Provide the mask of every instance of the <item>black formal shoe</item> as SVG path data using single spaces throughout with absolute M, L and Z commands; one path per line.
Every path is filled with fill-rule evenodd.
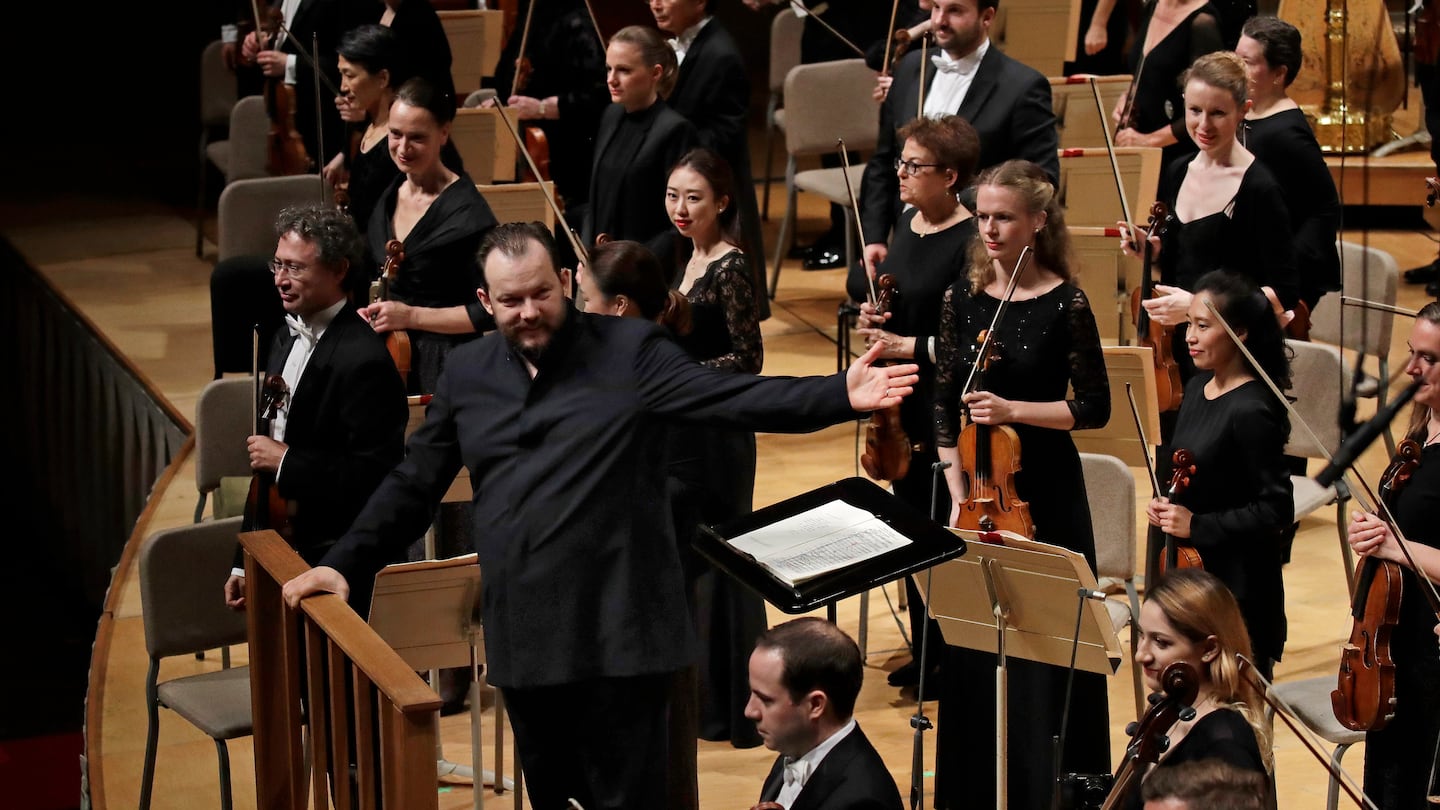
M 829 270 L 844 266 L 844 255 L 831 248 L 822 248 L 811 251 L 803 261 L 803 269 L 808 271 L 817 270 Z
M 793 259 L 802 259 L 806 258 L 816 245 L 804 245 L 796 243 L 791 246 L 786 257 Z
M 1440 280 L 1440 258 L 1436 261 L 1424 266 L 1408 269 L 1403 274 L 1404 282 L 1412 284 L 1428 284 Z
M 920 678 L 920 668 L 918 660 L 914 659 L 887 675 L 887 682 L 890 686 L 904 688 L 918 686 Z M 931 665 L 927 673 L 927 681 L 932 681 L 938 675 L 939 669 L 938 665 Z

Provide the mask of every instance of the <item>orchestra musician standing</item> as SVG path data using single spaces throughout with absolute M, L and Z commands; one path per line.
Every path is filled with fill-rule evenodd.
M 1208 273 L 1197 282 L 1190 306 L 1186 345 L 1196 371 L 1186 385 L 1169 446 L 1189 450 L 1195 468 L 1182 497 L 1171 503 L 1167 498 L 1152 499 L 1146 509 L 1150 524 L 1199 551 L 1205 569 L 1218 577 L 1235 596 L 1246 623 L 1258 671 L 1268 679 L 1282 653 L 1287 633 L 1282 572 L 1283 535 L 1293 522 L 1293 491 L 1283 451 L 1291 429 L 1287 412 L 1206 305 L 1209 301 L 1241 339 L 1262 370 L 1283 391 L 1291 385 L 1288 352 L 1282 330 L 1267 300 L 1249 278 L 1222 270 Z
M 273 477 L 279 495 L 290 506 L 290 542 L 307 562 L 316 564 L 346 530 L 384 476 L 403 456 L 404 431 L 409 417 L 403 385 L 384 343 L 348 305 L 347 276 L 358 269 L 361 239 L 351 219 L 331 206 L 287 208 L 276 217 L 277 244 L 270 266 L 290 328 L 274 336 L 263 369 L 267 375 L 281 375 L 288 392 L 271 423 L 271 435 L 251 435 L 246 442 L 253 470 Z M 237 544 L 235 569 L 224 587 L 226 603 L 237 609 L 244 607 L 243 552 Z M 362 615 L 369 611 L 368 583 L 360 581 L 350 595 L 352 606 Z
M 1037 71 L 1005 55 L 987 36 L 998 7 L 998 0 L 936 0 L 930 16 L 936 46 L 922 66 L 920 49 L 910 49 L 895 67 L 892 86 L 881 106 L 877 146 L 866 166 L 859 199 L 865 240 L 864 263 L 872 271 L 885 257 L 893 226 L 898 222 L 901 211 L 895 162 L 903 146 L 897 137 L 898 129 L 917 116 L 923 88 L 923 113 L 927 118 L 956 114 L 971 123 L 980 138 L 979 168 L 983 169 L 1010 159 L 1025 159 L 1043 168 L 1053 183 L 1059 179 L 1058 140 L 1048 80 Z
M 932 512 L 932 466 L 938 459 L 934 442 L 932 395 L 941 304 L 946 291 L 965 275 L 976 234 L 975 220 L 957 196 L 973 182 L 980 146 L 975 130 L 964 118 L 952 115 L 939 119 L 917 118 L 902 127 L 898 135 L 903 144 L 895 169 L 901 201 L 908 207 L 902 214 L 886 259 L 877 269 L 877 275 L 890 275 L 894 291 L 888 312 L 880 313 L 869 299 L 868 284 L 854 273 L 848 290 L 851 300 L 862 301 L 856 325 L 868 344 L 882 344 L 882 358 L 917 362 L 922 370 L 916 395 L 902 403 L 898 416 L 911 452 L 907 474 L 889 483 L 895 495 L 928 516 Z M 905 578 L 911 626 L 912 661 L 889 674 L 891 686 L 913 686 L 918 682 L 921 639 L 925 637 L 929 666 L 937 668 L 943 657 L 943 641 L 939 627 L 931 618 L 927 637 L 925 604 L 911 578 Z M 939 519 L 947 519 L 950 511 L 949 489 L 942 484 L 936 494 Z
M 403 460 L 382 483 L 346 536 L 311 570 L 284 585 L 284 598 L 293 609 L 309 593 L 346 593 L 357 579 L 369 579 L 386 559 L 425 530 L 439 501 L 463 464 L 472 478 L 475 547 L 486 578 L 482 601 L 488 680 L 502 689 L 534 807 L 563 807 L 570 797 L 591 810 L 651 810 L 665 807 L 668 684 L 694 657 L 666 491 L 664 420 L 718 424 L 755 430 L 802 432 L 855 419 L 858 412 L 897 405 L 916 380 L 914 365 L 875 367 L 873 350 L 860 358 L 844 374 L 796 379 L 768 378 L 703 368 L 685 355 L 657 324 L 579 313 L 566 297 L 570 271 L 557 268 L 553 236 L 540 223 L 504 223 L 491 232 L 480 250 L 484 283 L 478 294 L 497 321 L 497 332 L 455 349 Z
M 966 475 L 973 481 L 980 460 L 962 458 L 958 447 L 962 404 L 974 425 L 1013 427 L 1021 449 L 1020 470 L 1014 474 L 1015 495 L 1029 504 L 1036 540 L 1072 549 L 1095 565 L 1095 546 L 1080 459 L 1069 431 L 1104 426 L 1110 417 L 1110 393 L 1096 320 L 1084 292 L 1071 282 L 1075 266 L 1069 236 L 1054 186 L 1043 168 L 1024 161 L 1009 161 L 980 173 L 975 205 L 978 239 L 968 275 L 945 292 L 936 349 L 934 409 L 935 440 L 952 501 L 949 523 L 954 524 L 966 499 Z M 954 808 L 994 805 L 995 759 L 994 656 L 952 646 L 942 669 L 937 743 L 936 806 Z M 1010 756 L 1008 793 L 1011 807 L 1048 808 L 1053 784 L 1053 736 L 1059 735 L 1066 695 L 1067 669 L 1028 661 L 1008 662 L 1009 688 L 1026 699 L 1010 702 L 1008 726 Z M 1096 773 L 1109 772 L 1108 705 L 1104 675 L 1076 672 L 1061 772 Z M 1034 254 L 1015 282 L 1014 296 L 996 329 L 999 357 L 991 363 L 981 391 L 964 391 L 977 355 L 980 332 L 989 328 L 1025 247 Z
M 1128 68 L 1133 78 L 1127 95 L 1119 100 L 1112 113 L 1115 129 L 1114 145 L 1162 147 L 1164 165 L 1195 152 L 1196 146 L 1192 135 L 1188 138 L 1185 111 L 1187 103 L 1182 93 L 1182 74 L 1202 55 L 1224 48 L 1219 13 L 1209 0 L 1150 0 L 1144 7 L 1128 59 Z
M 1422 807 L 1431 794 L 1429 780 L 1440 731 L 1440 660 L 1432 632 L 1437 618 L 1421 590 L 1428 586 L 1419 577 L 1440 583 L 1440 446 L 1440 311 L 1440 303 L 1432 302 L 1421 308 L 1408 339 L 1409 359 L 1404 371 L 1414 380 L 1423 381 L 1413 398 L 1412 415 L 1404 437 L 1420 445 L 1419 461 L 1388 503 L 1396 525 L 1404 534 L 1415 563 L 1422 569 L 1416 572 L 1401 551 L 1390 523 L 1373 513 L 1353 511 L 1347 528 L 1349 544 L 1358 555 L 1398 563 L 1404 573 L 1398 622 L 1390 632 L 1390 656 L 1395 665 L 1394 716 L 1383 728 L 1365 733 L 1364 791 L 1381 810 Z

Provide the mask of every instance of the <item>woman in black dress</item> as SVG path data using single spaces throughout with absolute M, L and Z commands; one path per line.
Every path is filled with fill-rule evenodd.
M 754 432 L 735 429 L 673 426 L 672 461 L 689 462 L 699 478 L 672 495 L 680 513 L 689 512 L 688 524 L 676 526 L 689 587 L 690 605 L 700 643 L 699 680 L 699 736 L 709 741 L 728 741 L 737 748 L 751 748 L 762 743 L 752 722 L 743 716 L 749 693 L 747 661 L 756 639 L 768 626 L 763 599 L 689 550 L 699 524 L 716 525 L 753 511 L 756 448 Z M 747 373 L 759 373 L 764 360 L 754 277 L 741 241 L 739 214 L 730 167 L 715 151 L 702 147 L 686 152 L 670 172 L 665 191 L 665 208 L 683 242 L 684 268 L 675 285 L 689 302 L 693 328 L 677 341 L 704 366 Z
M 1302 63 L 1301 33 L 1290 23 L 1273 16 L 1256 16 L 1245 23 L 1236 52 L 1244 63 L 1252 106 L 1245 116 L 1241 133 L 1242 144 L 1276 177 L 1287 207 L 1298 274 L 1298 295 L 1311 312 L 1324 292 L 1341 290 L 1342 278 L 1336 241 L 1342 210 L 1334 182 L 1309 122 L 1295 101 L 1286 93 Z
M 1366 733 L 1364 791 L 1381 810 L 1424 807 L 1440 729 L 1440 652 L 1433 634 L 1437 619 L 1421 590 L 1430 586 L 1419 579 L 1420 575 L 1440 583 L 1440 370 L 1440 303 L 1432 302 L 1421 309 L 1408 340 L 1410 357 L 1406 370 L 1413 380 L 1426 379 L 1415 394 L 1411 421 L 1406 437 L 1422 446 L 1419 464 L 1387 504 L 1421 571 L 1412 570 L 1388 524 L 1370 512 L 1353 512 L 1347 536 L 1355 553 L 1397 563 L 1405 573 L 1399 622 L 1390 635 L 1391 655 L 1396 667 L 1394 717 L 1383 729 Z
M 932 466 L 938 459 L 933 440 L 933 382 L 941 303 L 946 291 L 966 273 L 975 234 L 975 222 L 970 212 L 959 202 L 958 193 L 971 185 L 979 155 L 979 139 L 972 126 L 958 115 L 940 119 L 916 118 L 898 132 L 903 148 L 896 167 L 901 200 L 906 206 L 899 219 L 887 256 L 877 269 L 877 275 L 889 275 L 894 283 L 891 305 L 886 313 L 877 313 L 868 285 L 853 283 L 848 291 L 853 300 L 862 301 L 857 326 L 868 344 L 883 343 L 882 358 L 917 362 L 922 369 L 915 393 L 899 405 L 899 419 L 912 449 L 908 473 L 890 483 L 894 494 L 925 514 L 931 514 Z M 891 673 L 888 681 L 895 686 L 913 686 L 918 682 L 920 644 L 925 637 L 925 606 L 912 579 L 905 578 L 911 623 L 913 660 Z M 931 623 L 925 644 L 927 667 L 938 667 L 944 652 L 939 627 Z M 944 520 L 949 514 L 949 489 L 942 484 L 938 492 L 937 519 Z
M 1095 318 L 1084 292 L 1070 282 L 1074 266 L 1068 233 L 1054 187 L 1043 169 L 1024 161 L 1009 161 L 985 171 L 978 180 L 975 216 L 979 233 L 968 276 L 946 291 L 936 344 L 935 439 L 952 500 L 949 524 L 957 522 L 977 460 L 960 458 L 961 405 L 976 425 L 1013 427 L 1021 448 L 1021 468 L 1014 478 L 1017 497 L 1028 502 L 1037 540 L 1080 552 L 1094 569 L 1094 538 L 1079 456 L 1069 431 L 1104 426 L 1110 417 L 1109 386 Z M 994 655 L 950 647 L 941 683 L 937 761 L 937 806 L 955 808 L 994 805 Z M 1024 701 L 1011 700 L 1008 722 L 1010 808 L 1049 808 L 1053 782 L 1053 736 L 1059 734 L 1066 696 L 1067 669 L 1012 658 L 1007 665 L 1010 694 L 1024 695 Z M 1077 672 L 1060 772 L 1109 773 L 1108 703 L 1104 676 Z M 992 362 L 981 391 L 964 391 L 976 359 L 978 333 L 990 327 L 1024 247 L 1034 251 L 995 335 L 1001 357 Z
M 1283 391 L 1290 387 L 1290 370 L 1283 333 L 1266 298 L 1248 278 L 1224 271 L 1215 271 L 1199 279 L 1190 305 L 1187 349 L 1197 371 L 1187 384 L 1169 446 L 1190 451 L 1195 468 L 1185 491 L 1172 502 L 1162 497 L 1151 500 L 1146 511 L 1152 526 L 1198 550 L 1206 570 L 1216 575 L 1235 595 L 1246 622 L 1258 670 L 1269 679 L 1274 661 L 1280 660 L 1286 636 L 1286 624 L 1282 568 L 1282 536 L 1293 520 L 1292 484 L 1283 451 L 1290 429 L 1287 412 L 1207 307 L 1208 301 L 1241 338 L 1268 377 Z
M 1199 689 L 1192 704 L 1194 717 L 1176 722 L 1168 732 L 1169 744 L 1156 765 L 1141 778 L 1184 763 L 1214 758 L 1264 777 L 1264 785 L 1273 787 L 1270 727 L 1264 716 L 1264 699 L 1251 679 L 1241 674 L 1238 656 L 1251 657 L 1250 641 L 1235 597 L 1215 575 L 1201 569 L 1180 569 L 1161 578 L 1148 593 L 1140 615 L 1136 660 L 1141 665 L 1146 686 L 1152 693 L 1162 690 L 1161 675 L 1169 665 L 1180 662 L 1193 666 L 1199 677 Z M 1126 807 L 1141 810 L 1141 782 L 1134 782 L 1127 796 Z
M 1112 114 L 1116 126 L 1115 141 L 1116 146 L 1141 146 L 1162 147 L 1165 164 L 1194 152 L 1196 144 L 1187 134 L 1179 77 L 1201 56 L 1224 48 L 1219 13 L 1208 0 L 1150 0 L 1145 6 L 1129 57 L 1129 70 L 1133 77 L 1130 91 L 1117 105 Z M 1129 117 L 1124 116 L 1128 104 Z

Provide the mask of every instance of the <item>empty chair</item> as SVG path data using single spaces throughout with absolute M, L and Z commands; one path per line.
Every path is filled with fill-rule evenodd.
M 775 129 L 783 129 L 784 110 L 779 107 L 783 99 L 784 84 L 790 70 L 800 63 L 800 46 L 804 23 L 803 18 L 783 10 L 774 16 L 771 25 L 769 59 L 769 93 L 766 112 L 765 165 L 762 210 L 762 218 L 768 220 L 768 214 L 771 182 L 773 175 L 773 142 Z
M 1342 380 L 1349 379 L 1339 349 L 1326 344 L 1293 340 L 1285 341 L 1294 353 L 1291 365 L 1293 407 L 1315 434 L 1314 438 L 1305 427 L 1292 421 L 1289 439 L 1285 449 L 1287 455 L 1315 459 L 1328 459 L 1338 448 L 1341 438 L 1335 415 L 1339 412 Z M 1347 580 L 1353 578 L 1353 557 L 1346 539 L 1346 506 L 1350 498 L 1350 490 L 1342 478 L 1330 487 L 1322 489 L 1314 480 L 1306 476 L 1292 475 L 1295 521 L 1320 508 L 1332 504 L 1336 505 L 1336 523 Z
M 1291 709 L 1298 720 L 1309 730 L 1335 746 L 1330 757 L 1331 764 L 1338 770 L 1347 750 L 1353 745 L 1364 741 L 1365 732 L 1352 730 L 1342 725 L 1335 717 L 1330 693 L 1338 686 L 1335 674 L 1294 681 L 1275 683 L 1269 689 L 1269 695 Z M 1335 810 L 1338 806 L 1339 782 L 1331 775 L 1328 781 L 1326 810 Z M 1265 716 L 1273 721 L 1274 709 L 1267 704 Z
M 1343 291 L 1339 294 L 1331 293 L 1322 297 L 1311 314 L 1310 339 L 1357 352 L 1356 364 L 1363 367 L 1366 357 L 1375 356 L 1377 363 L 1377 376 L 1365 374 L 1356 393 L 1362 397 L 1377 399 L 1377 407 L 1383 407 L 1388 400 L 1389 360 L 1394 318 L 1394 313 L 1370 307 L 1344 306 L 1340 300 L 1343 295 L 1386 306 L 1396 305 L 1400 271 L 1395 259 L 1387 252 L 1368 246 L 1343 241 L 1338 243 L 1343 271 Z M 1382 434 L 1389 452 L 1393 455 L 1395 447 L 1392 433 L 1388 430 Z
M 199 168 L 197 176 L 196 233 L 196 257 L 202 256 L 203 238 L 203 221 L 206 199 L 206 177 L 208 173 L 208 146 L 217 135 L 228 132 L 231 113 L 238 100 L 235 74 L 224 64 L 223 49 L 224 43 L 219 39 L 208 44 L 201 54 L 200 77 L 200 131 L 198 152 Z
M 276 245 L 275 224 L 277 215 L 284 207 L 318 202 L 323 199 L 324 185 L 320 175 L 303 174 L 274 177 L 260 177 L 236 180 L 229 183 L 221 194 L 218 205 L 218 260 L 241 255 L 272 255 Z
M 1144 716 L 1144 685 L 1138 662 L 1135 657 L 1138 645 L 1139 600 L 1135 580 L 1137 560 L 1136 503 L 1136 489 L 1134 477 L 1128 465 L 1114 456 L 1081 452 L 1080 456 L 1095 540 L 1097 579 L 1119 581 L 1125 589 L 1126 601 L 1106 600 L 1105 604 L 1116 633 L 1128 625 L 1131 629 L 1130 637 L 1132 671 L 1137 717 Z
M 246 614 L 226 608 L 218 586 L 227 579 L 233 560 L 241 521 L 240 517 L 184 525 L 156 532 L 144 540 L 139 555 L 140 590 L 149 667 L 146 679 L 148 728 L 139 808 L 149 810 L 157 756 L 160 707 L 169 708 L 210 737 L 215 743 L 219 765 L 221 808 L 229 810 L 232 805 L 228 740 L 250 736 L 252 731 L 249 667 L 214 669 L 214 665 L 193 663 L 201 672 L 158 682 L 160 660 L 173 656 L 190 656 L 208 649 L 246 641 Z
M 243 513 L 244 499 L 231 497 L 224 485 L 227 479 L 248 479 L 252 474 L 245 440 L 254 430 L 255 389 L 253 380 L 247 377 L 212 380 L 201 390 L 196 406 L 195 429 L 195 474 L 198 496 L 194 516 L 195 523 L 204 520 L 207 500 L 214 494 L 213 517 L 220 520 Z
M 787 204 L 777 243 L 770 283 L 770 297 L 775 296 L 781 264 L 793 238 L 797 192 L 803 190 L 821 195 L 830 202 L 852 209 L 843 167 L 797 171 L 798 158 L 837 153 L 837 140 L 843 140 L 848 151 L 873 150 L 876 146 L 879 123 L 879 106 L 872 96 L 877 74 L 861 58 L 802 65 L 793 68 L 786 78 L 784 94 L 787 112 L 784 125 L 788 158 L 786 170 Z M 847 266 L 854 265 L 854 216 L 848 209 L 845 219 Z M 850 169 L 850 184 L 858 196 L 865 163 L 857 161 Z

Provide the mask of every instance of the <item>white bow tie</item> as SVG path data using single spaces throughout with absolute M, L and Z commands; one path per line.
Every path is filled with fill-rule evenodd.
M 294 315 L 287 314 L 285 319 L 291 335 L 304 340 L 313 345 L 316 339 L 312 327 L 302 319 Z
M 939 73 L 968 74 L 973 72 L 974 68 L 972 64 L 963 60 L 954 60 L 949 58 L 943 54 L 931 54 L 931 60 Z
M 796 784 L 803 786 L 807 779 L 810 769 L 810 762 L 803 760 L 798 760 L 784 764 L 784 781 L 785 785 Z

